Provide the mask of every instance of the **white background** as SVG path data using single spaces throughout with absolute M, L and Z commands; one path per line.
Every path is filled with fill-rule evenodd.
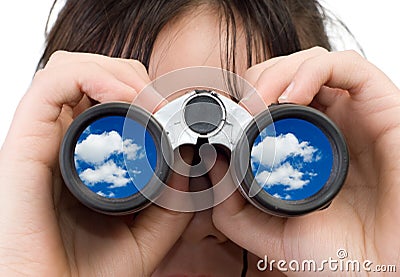
M 52 4 L 53 0 L 23 0 L 21 1 L 3 1 L 0 7 L 0 32 L 1 36 L 0 47 L 0 62 L 1 67 L 0 78 L 1 93 L 0 98 L 0 145 L 2 145 L 19 101 L 29 86 L 42 50 L 44 39 L 44 31 L 48 13 Z M 400 87 L 399 65 L 400 59 L 399 49 L 400 45 L 399 30 L 400 24 L 399 2 L 395 0 L 374 1 L 352 0 L 325 0 L 324 4 L 328 7 L 346 23 L 364 49 L 368 59 L 379 67 Z M 352 44 L 348 44 L 345 48 L 353 48 Z

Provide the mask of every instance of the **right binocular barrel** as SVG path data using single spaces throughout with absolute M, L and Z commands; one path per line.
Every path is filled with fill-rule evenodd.
M 252 204 L 264 211 L 275 215 L 288 217 L 302 215 L 327 207 L 340 190 L 346 178 L 349 162 L 348 149 L 344 138 L 340 131 L 326 115 L 310 107 L 291 104 L 279 104 L 270 106 L 269 110 L 263 112 L 256 116 L 246 129 L 237 146 L 233 155 L 235 166 L 235 176 L 240 184 L 241 191 Z

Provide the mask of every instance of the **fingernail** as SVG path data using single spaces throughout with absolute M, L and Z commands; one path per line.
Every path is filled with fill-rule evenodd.
M 255 89 L 253 92 L 249 93 L 246 97 L 241 99 L 239 103 L 239 105 L 240 105 L 245 108 L 248 112 L 254 115 L 255 115 L 267 109 L 268 104 L 267 106 L 266 104 L 262 98 L 257 92 Z
M 161 96 L 159 92 L 151 85 L 148 85 L 140 92 L 134 100 L 133 104 L 140 106 L 150 112 L 153 113 L 159 109 L 168 102 L 165 98 Z
M 294 85 L 293 81 L 286 89 L 278 99 L 279 104 L 280 103 L 283 103 L 288 102 L 288 99 L 290 95 L 293 90 L 294 86 Z

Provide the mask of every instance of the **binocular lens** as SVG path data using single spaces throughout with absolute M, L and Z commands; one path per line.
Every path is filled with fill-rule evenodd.
M 157 160 L 155 143 L 148 131 L 141 125 L 132 119 L 119 116 L 108 116 L 95 121 L 88 126 L 79 137 L 75 149 L 74 157 L 76 170 L 83 184 L 87 186 L 93 192 L 101 196 L 109 198 L 123 198 L 131 196 L 143 189 L 150 180 L 154 172 Z M 123 138 L 123 127 L 131 129 L 129 138 Z
M 327 137 L 321 130 L 311 123 L 302 119 L 292 118 L 275 121 L 274 124 L 267 127 L 257 136 L 252 146 L 251 155 L 251 163 L 252 171 L 258 184 L 263 187 L 264 191 L 276 198 L 293 201 L 306 199 L 314 195 L 322 189 L 331 175 L 333 163 L 333 155 L 331 146 Z
M 164 156 L 160 150 L 162 129 L 154 119 L 145 111 L 137 107 L 132 107 L 128 104 L 120 103 L 110 103 L 96 106 L 84 112 L 74 120 L 67 132 L 61 145 L 60 160 L 61 171 L 67 186 L 74 195 L 84 204 L 93 209 L 104 213 L 115 214 L 129 213 L 142 208 L 150 204 L 149 197 L 155 197 L 161 192 L 162 184 L 166 179 L 169 171 L 168 164 L 165 159 L 170 159 L 171 155 L 167 150 Z
M 236 163 L 236 175 L 241 185 L 241 190 L 249 201 L 262 210 L 279 216 L 295 216 L 305 214 L 328 206 L 343 185 L 347 173 L 349 160 L 347 147 L 343 136 L 333 122 L 322 113 L 312 108 L 308 107 L 290 104 L 271 105 L 268 111 L 260 113 L 248 127 L 237 147 L 235 155 Z

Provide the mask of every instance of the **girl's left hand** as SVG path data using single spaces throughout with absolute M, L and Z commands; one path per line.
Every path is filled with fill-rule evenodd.
M 245 77 L 257 90 L 267 105 L 274 102 L 288 102 L 305 105 L 312 105 L 327 114 L 339 127 L 345 135 L 350 151 L 350 165 L 348 177 L 341 191 L 329 208 L 305 216 L 294 218 L 281 218 L 265 214 L 244 200 L 240 193 L 236 192 L 224 202 L 213 209 L 213 219 L 215 226 L 234 242 L 260 257 L 267 255 L 270 260 L 300 261 L 314 259 L 319 264 L 330 257 L 337 259 L 336 252 L 343 248 L 349 253 L 349 259 L 361 261 L 372 260 L 371 271 L 377 264 L 386 265 L 397 264 L 400 253 L 400 244 L 397 227 L 400 223 L 400 182 L 398 177 L 400 173 L 400 90 L 391 82 L 387 76 L 354 51 L 330 52 L 321 48 L 314 48 L 285 57 L 274 58 L 250 68 L 246 73 Z M 221 155 L 209 175 L 214 184 L 220 181 L 228 169 L 228 162 Z M 246 97 L 246 107 L 252 107 L 248 104 L 251 97 Z M 325 271 L 330 269 L 325 264 Z

